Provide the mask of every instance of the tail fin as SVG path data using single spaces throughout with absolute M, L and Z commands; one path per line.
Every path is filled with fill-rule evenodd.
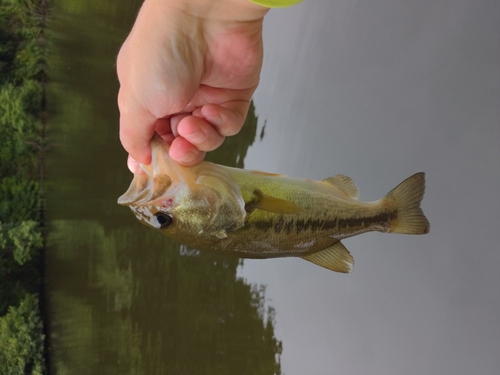
M 397 217 L 389 223 L 388 232 L 408 234 L 424 234 L 428 233 L 430 229 L 430 225 L 421 208 L 420 203 L 423 197 L 425 189 L 425 174 L 421 172 L 413 175 L 405 180 L 387 194 L 384 199 L 391 200 L 397 209 Z

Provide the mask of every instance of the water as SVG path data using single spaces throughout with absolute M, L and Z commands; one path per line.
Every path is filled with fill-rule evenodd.
M 497 374 L 500 350 L 500 255 L 498 241 L 500 170 L 500 94 L 499 7 L 496 3 L 454 2 L 398 4 L 388 0 L 375 5 L 366 1 L 308 2 L 292 8 L 272 11 L 266 18 L 264 37 L 266 51 L 261 83 L 255 95 L 255 110 L 243 132 L 210 158 L 218 162 L 319 180 L 338 173 L 348 174 L 357 183 L 363 200 L 378 200 L 404 178 L 422 169 L 427 175 L 427 192 L 422 206 L 432 225 L 429 236 L 366 234 L 343 242 L 357 260 L 352 275 L 335 274 L 299 259 L 246 260 L 241 268 L 237 259 L 195 253 L 140 225 L 129 211 L 115 203 L 131 181 L 118 136 L 114 58 L 136 15 L 139 1 L 104 2 L 94 1 L 58 1 L 51 22 L 50 140 L 52 147 L 47 161 L 48 199 L 47 215 L 51 229 L 47 261 L 47 294 L 51 327 L 51 369 L 54 374 L 271 374 L 275 373 L 298 374 Z
M 50 99 L 52 111 L 49 139 L 53 147 L 47 162 L 48 197 L 47 214 L 50 224 L 47 257 L 47 283 L 51 338 L 51 368 L 55 374 L 271 374 L 280 372 L 279 359 L 282 344 L 273 336 L 274 314 L 272 309 L 264 305 L 265 290 L 262 286 L 248 284 L 235 276 L 240 260 L 196 253 L 142 228 L 130 212 L 116 204 L 117 197 L 124 192 L 132 178 L 124 163 L 126 156 L 117 139 L 118 115 L 116 105 L 117 82 L 114 71 L 114 58 L 138 6 L 137 2 L 122 3 L 120 9 L 98 8 L 103 5 L 97 1 L 80 8 L 56 8 L 51 25 L 53 50 Z M 230 142 L 212 157 L 241 168 L 246 150 L 255 138 L 257 119 L 250 116 L 243 139 Z

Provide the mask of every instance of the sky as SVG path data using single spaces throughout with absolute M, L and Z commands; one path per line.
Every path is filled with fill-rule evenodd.
M 355 257 L 355 267 L 350 275 L 336 274 L 299 259 L 246 260 L 239 274 L 250 282 L 267 284 L 268 304 L 276 308 L 276 334 L 283 342 L 282 366 L 285 375 L 308 374 L 496 374 L 500 364 L 500 252 L 498 228 L 500 221 L 500 80 L 500 4 L 493 1 L 424 1 L 411 3 L 391 1 L 306 1 L 292 8 L 272 10 L 266 17 L 264 27 L 265 55 L 261 81 L 254 98 L 260 129 L 265 125 L 265 137 L 250 147 L 244 167 L 320 180 L 339 173 L 349 175 L 358 185 L 361 200 L 377 200 L 408 176 L 420 171 L 426 172 L 426 191 L 422 207 L 431 224 L 431 232 L 424 236 L 370 233 L 342 241 Z

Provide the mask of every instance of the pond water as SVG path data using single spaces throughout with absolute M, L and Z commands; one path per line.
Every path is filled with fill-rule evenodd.
M 50 150 L 47 159 L 47 216 L 50 228 L 46 268 L 47 304 L 49 309 L 51 373 L 56 374 L 376 374 L 496 374 L 500 365 L 500 259 L 498 227 L 500 220 L 500 105 L 500 6 L 495 2 L 454 1 L 407 3 L 356 1 L 308 1 L 291 8 L 271 11 L 264 24 L 265 58 L 261 81 L 244 130 L 208 157 L 217 163 L 317 179 L 341 173 L 351 176 L 360 188 L 362 201 L 379 199 L 410 174 L 425 170 L 428 182 L 423 208 L 431 223 L 431 233 L 423 237 L 370 233 L 344 241 L 357 262 L 350 275 L 336 274 L 299 259 L 244 260 L 196 252 L 140 225 L 129 210 L 115 203 L 132 180 L 118 139 L 117 82 L 113 61 L 135 18 L 140 1 L 64 0 L 55 3 L 51 19 Z

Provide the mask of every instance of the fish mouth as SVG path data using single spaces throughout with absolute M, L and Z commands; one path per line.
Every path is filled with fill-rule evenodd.
M 172 183 L 172 180 L 166 175 L 151 176 L 146 173 L 142 174 L 135 174 L 131 184 L 126 192 L 118 198 L 118 204 L 125 206 L 129 206 L 145 204 L 156 199 L 165 193 Z
M 174 182 L 191 180 L 188 168 L 182 166 L 171 159 L 168 154 L 169 150 L 169 146 L 159 135 L 155 134 L 151 140 L 152 160 L 151 165 L 140 164 L 143 173 L 134 174 L 133 179 L 128 189 L 118 200 L 118 204 L 125 206 L 140 205 L 151 201 L 159 197 L 165 193 Z
M 149 194 L 149 184 L 150 178 L 148 175 L 140 173 L 142 174 L 135 174 L 131 184 L 127 190 L 123 195 L 119 197 L 117 203 L 124 206 L 130 206 L 136 202 L 143 201 Z

